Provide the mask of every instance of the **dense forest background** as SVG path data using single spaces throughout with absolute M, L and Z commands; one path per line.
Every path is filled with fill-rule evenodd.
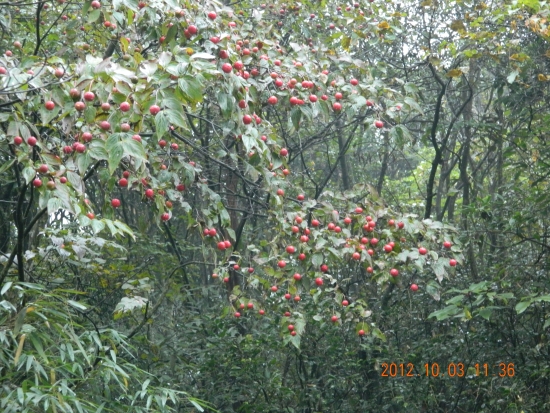
M 330 0 L 257 2 L 176 0 L 50 1 L 14 0 L 0 3 L 0 405 L 3 412 L 402 412 L 549 412 L 550 242 L 550 31 L 548 2 L 535 0 L 471 1 L 407 1 L 375 0 L 350 3 Z

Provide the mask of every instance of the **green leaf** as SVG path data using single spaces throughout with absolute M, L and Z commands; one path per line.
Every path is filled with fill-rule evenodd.
M 404 103 L 419 113 L 423 115 L 424 114 L 419 104 L 413 99 L 409 97 L 405 97 L 404 99 Z
M 515 307 L 517 314 L 521 314 L 522 313 L 532 304 L 532 300 L 529 300 L 525 301 L 520 301 Z
M 159 139 L 167 133 L 169 126 L 169 122 L 167 117 L 163 110 L 156 115 L 155 116 L 155 120 L 156 134 Z
M 26 183 L 28 184 L 33 180 L 34 180 L 36 176 L 36 172 L 34 168 L 32 167 L 26 167 L 25 169 L 24 167 L 22 174 L 24 178 Z
M 386 342 L 386 336 L 381 332 L 379 328 L 374 328 L 372 332 L 373 335 L 378 338 L 384 342 Z
M 431 313 L 427 318 L 431 318 L 435 317 L 438 321 L 444 320 L 448 318 L 456 315 L 462 312 L 461 308 L 460 308 L 455 305 L 451 305 Z
M 143 144 L 135 140 L 130 138 L 131 139 L 125 139 L 120 142 L 120 144 L 124 152 L 124 156 L 131 156 L 138 159 L 146 160 L 146 155 L 145 150 Z
M 124 150 L 120 143 L 118 134 L 111 134 L 105 143 L 105 148 L 109 155 L 108 159 L 109 171 L 111 175 L 113 174 L 118 167 L 122 158 L 124 155 Z
M 13 159 L 8 162 L 7 162 L 0 166 L 0 174 L 6 171 L 7 170 L 15 163 L 16 159 Z
M 322 254 L 318 253 L 316 254 L 314 254 L 311 260 L 313 266 L 317 269 L 322 265 L 324 259 Z
M 178 25 L 172 25 L 174 26 L 170 27 L 165 37 L 165 43 L 168 43 L 174 39 L 177 33 L 178 29 Z
M 178 79 L 178 83 L 179 87 L 184 94 L 188 100 L 195 103 L 203 101 L 203 92 L 201 83 L 195 78 L 187 75 Z
M 98 9 L 94 10 L 88 15 L 88 23 L 93 23 L 97 21 L 99 19 L 101 11 Z
M 67 300 L 67 303 L 73 307 L 78 309 L 81 310 L 87 310 L 87 307 L 81 304 L 80 303 L 73 300 Z
M 230 118 L 233 111 L 234 110 L 233 99 L 231 96 L 221 91 L 218 95 L 218 102 L 222 111 L 222 114 L 225 119 Z
M 302 111 L 298 108 L 296 107 L 291 110 L 291 117 L 292 123 L 295 129 L 295 130 L 299 130 Z

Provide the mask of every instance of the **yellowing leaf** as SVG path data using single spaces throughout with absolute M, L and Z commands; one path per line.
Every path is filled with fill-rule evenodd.
M 421 2 L 420 6 L 423 7 L 428 7 L 432 5 L 432 0 L 425 0 Z
M 448 77 L 449 77 L 453 78 L 461 76 L 463 72 L 459 69 L 453 69 L 446 73 L 447 78 Z
M 453 31 L 457 31 L 458 32 L 462 31 L 466 31 L 466 28 L 462 20 L 455 20 L 451 23 L 450 27 Z
M 385 29 L 389 29 L 390 26 L 388 22 L 384 21 L 378 24 L 378 28 L 383 30 Z
M 30 306 L 30 308 L 29 306 L 26 310 L 26 313 L 29 313 L 35 310 L 35 307 Z
M 546 76 L 543 74 L 538 74 L 537 76 L 538 80 L 542 82 L 543 81 L 544 81 L 548 80 L 547 76 Z
M 351 38 L 346 36 L 343 36 L 341 42 L 341 44 L 344 49 L 344 50 L 349 51 L 349 50 L 351 43 Z

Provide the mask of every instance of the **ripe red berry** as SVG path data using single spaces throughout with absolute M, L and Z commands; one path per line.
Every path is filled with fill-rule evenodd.
M 122 102 L 120 105 L 120 110 L 124 112 L 125 112 L 129 111 L 131 106 L 130 105 L 128 102 Z
M 33 180 L 33 186 L 37 188 L 41 187 L 42 185 L 42 180 L 38 178 L 37 178 Z
M 323 285 L 323 279 L 319 277 L 318 276 L 315 280 L 316 285 L 320 286 Z
M 150 113 L 153 115 L 155 115 L 159 113 L 160 111 L 160 107 L 157 105 L 151 105 L 149 109 Z
M 168 213 L 163 213 L 161 216 L 161 220 L 164 221 L 168 221 L 170 218 L 170 214 Z
M 399 275 L 399 271 L 396 269 L 394 268 L 390 270 L 390 275 L 394 276 L 392 277 L 397 277 Z
M 411 291 L 416 292 L 418 289 L 419 288 L 417 284 L 411 284 L 410 289 Z
M 454 259 L 450 259 L 449 264 L 450 266 L 455 267 L 457 265 L 457 261 Z
M 46 104 L 44 105 L 46 109 L 51 111 L 52 110 L 55 108 L 55 103 L 52 101 L 48 101 L 44 103 Z
M 360 336 L 364 336 L 365 335 L 365 331 L 363 330 L 359 330 L 358 335 Z
M 449 249 L 453 246 L 452 245 L 451 242 L 447 241 L 446 240 L 443 244 L 444 248 Z
M 95 96 L 93 92 L 85 92 L 84 95 L 84 99 L 87 101 L 93 101 L 95 98 Z
M 423 247 L 420 247 L 418 250 L 419 254 L 422 255 L 426 255 L 427 253 L 427 249 Z
M 349 304 L 348 300 L 344 300 L 343 299 L 342 304 L 344 307 L 349 305 Z
M 299 281 L 300 281 L 302 277 L 299 273 L 295 273 L 293 276 L 294 280 Z
M 116 208 L 120 207 L 121 203 L 120 200 L 115 198 L 116 199 L 112 199 L 111 204 L 114 208 Z

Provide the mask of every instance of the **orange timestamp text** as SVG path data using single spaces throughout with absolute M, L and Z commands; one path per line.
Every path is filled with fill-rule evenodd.
M 440 367 L 440 363 L 426 363 L 419 369 L 412 363 L 384 363 L 381 363 L 381 377 L 439 377 L 443 376 L 448 377 L 463 377 L 467 376 L 486 377 L 500 377 L 502 378 L 515 376 L 515 368 L 514 363 L 505 363 L 503 362 L 495 364 L 483 363 L 478 363 L 468 366 L 462 362 L 454 363 L 449 363 Z

